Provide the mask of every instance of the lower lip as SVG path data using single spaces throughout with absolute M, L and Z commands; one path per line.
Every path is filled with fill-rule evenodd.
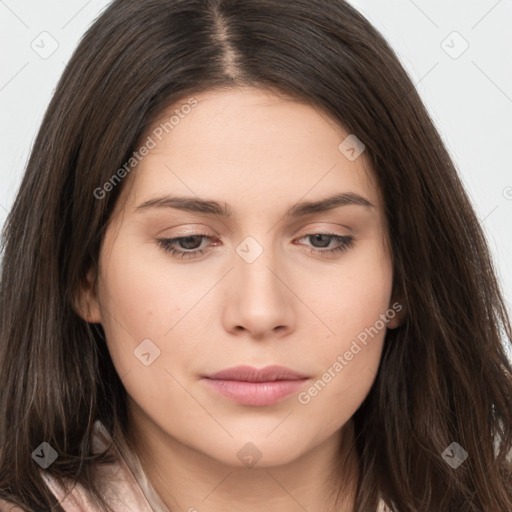
M 253 382 L 230 380 L 221 380 L 205 378 L 206 384 L 221 394 L 235 401 L 244 405 L 261 406 L 270 405 L 278 402 L 285 397 L 299 390 L 304 384 L 307 379 L 293 380 L 283 380 L 264 382 Z

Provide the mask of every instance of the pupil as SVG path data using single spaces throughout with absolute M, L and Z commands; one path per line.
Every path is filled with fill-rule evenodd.
M 321 237 L 325 237 L 324 244 L 319 246 L 322 247 L 327 247 L 329 244 L 330 239 L 329 238 L 327 235 L 319 234 L 314 234 L 316 235 L 312 235 L 315 237 L 316 241 L 320 241 L 321 243 Z
M 189 236 L 187 237 L 183 237 L 182 241 L 181 239 L 181 244 L 184 249 L 196 249 L 200 244 L 202 239 L 198 236 Z M 194 244 L 193 241 L 194 239 L 198 240 L 199 244 Z M 193 247 L 189 247 L 187 246 L 192 240 L 192 245 L 194 245 Z

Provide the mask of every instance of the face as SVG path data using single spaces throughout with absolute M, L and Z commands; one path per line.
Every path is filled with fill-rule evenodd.
M 193 107 L 187 109 L 187 99 L 164 112 L 143 139 L 150 150 L 127 178 L 102 244 L 98 275 L 88 275 L 97 284 L 96 293 L 83 291 L 87 306 L 86 321 L 102 323 L 112 361 L 127 390 L 131 420 L 143 429 L 154 429 L 167 439 L 232 466 L 240 466 L 249 441 L 262 455 L 260 466 L 288 463 L 336 435 L 362 403 L 373 383 L 379 365 L 386 329 L 396 327 L 397 318 L 392 296 L 392 267 L 381 200 L 364 152 L 351 151 L 349 133 L 315 108 L 254 88 L 199 93 Z M 288 368 L 266 373 L 240 371 L 214 377 L 217 372 L 243 365 L 258 370 L 277 365 Z M 181 113 L 166 130 L 160 126 L 177 110 Z M 335 195 L 341 200 L 322 203 Z

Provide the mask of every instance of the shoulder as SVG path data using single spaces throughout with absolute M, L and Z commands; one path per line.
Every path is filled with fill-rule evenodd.
M 94 476 L 96 486 L 105 501 L 113 510 L 121 512 L 154 512 L 143 490 L 134 476 L 134 468 L 129 465 L 121 453 L 107 430 L 98 419 L 94 425 L 92 444 L 92 449 L 94 453 L 107 450 L 115 456 L 115 462 L 107 465 L 99 465 L 95 467 Z M 98 508 L 93 502 L 89 490 L 79 483 L 68 480 L 57 479 L 47 472 L 41 473 L 47 486 L 58 500 L 60 505 L 65 511 L 79 512 L 97 512 Z
M 123 465 L 121 460 L 117 459 L 116 463 L 109 465 L 94 467 L 95 482 L 102 495 L 116 511 L 129 512 L 147 512 L 151 510 L 145 502 L 144 496 L 137 487 L 136 482 L 130 479 L 129 470 Z M 93 503 L 89 490 L 79 483 L 67 478 L 55 477 L 47 470 L 40 470 L 39 474 L 43 483 L 50 491 L 56 499 L 61 509 L 67 512 L 98 512 L 98 507 Z M 115 447 L 111 445 L 111 438 L 106 430 L 100 422 L 96 422 L 93 430 L 92 449 L 94 453 L 110 448 L 115 451 Z M 0 512 L 26 512 L 26 510 L 10 502 L 0 498 Z
M 42 472 L 41 476 L 46 485 L 57 499 L 61 510 L 72 512 L 91 512 L 97 510 L 87 498 L 86 493 L 79 489 L 80 486 L 71 484 L 67 481 L 69 487 L 65 487 L 62 481 L 59 481 L 48 475 Z M 11 502 L 0 498 L 0 512 L 26 512 L 27 509 L 19 506 Z M 71 487 L 71 493 L 69 490 Z
M 24 512 L 24 510 L 10 502 L 0 499 L 0 512 Z
M 385 503 L 382 499 L 380 499 L 376 512 L 391 512 L 391 510 Z

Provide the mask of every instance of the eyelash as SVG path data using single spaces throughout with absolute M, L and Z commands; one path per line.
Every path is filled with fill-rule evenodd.
M 175 257 L 192 259 L 200 256 L 206 252 L 203 249 L 181 250 L 175 248 L 175 244 L 180 241 L 189 238 L 193 238 L 202 237 L 202 239 L 209 239 L 214 238 L 204 234 L 192 234 L 187 236 L 164 239 L 157 239 L 158 244 L 164 251 L 169 252 Z M 316 248 L 311 248 L 311 253 L 331 254 L 343 252 L 352 247 L 354 243 L 354 238 L 351 236 L 342 236 L 329 233 L 313 233 L 304 236 L 298 239 L 299 240 L 317 235 L 330 237 L 332 239 L 338 239 L 341 245 L 333 248 L 324 250 Z

